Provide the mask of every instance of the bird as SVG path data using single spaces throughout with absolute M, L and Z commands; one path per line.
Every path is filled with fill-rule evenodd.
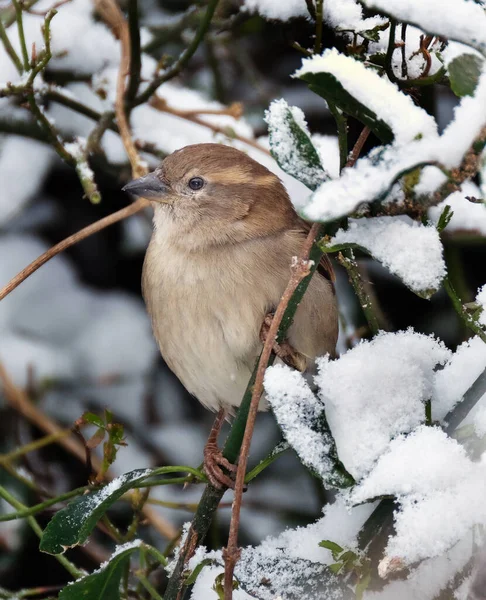
M 215 143 L 203 143 L 186 146 L 168 155 L 157 169 L 145 176 L 131 181 L 122 189 L 132 195 L 149 199 L 153 207 L 153 231 L 145 257 L 142 274 L 142 292 L 162 357 L 187 390 L 207 408 L 218 413 L 204 452 L 204 466 L 210 482 L 217 487 L 232 487 L 232 474 L 237 469 L 223 457 L 217 445 L 217 437 L 224 420 L 231 418 L 240 404 L 274 312 L 290 278 L 292 258 L 297 256 L 311 226 L 297 214 L 280 178 L 244 152 L 228 145 Z M 282 360 L 304 372 L 313 372 L 316 357 L 327 354 L 334 356 L 338 334 L 338 311 L 334 286 L 334 274 L 329 260 L 325 254 L 297 310 L 283 346 L 273 349 Z M 268 410 L 264 396 L 258 410 Z

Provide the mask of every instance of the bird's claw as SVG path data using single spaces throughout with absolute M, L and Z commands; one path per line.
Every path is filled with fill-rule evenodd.
M 220 489 L 224 487 L 235 490 L 235 483 L 234 476 L 237 470 L 237 466 L 229 462 L 223 455 L 216 443 L 208 442 L 204 449 L 204 470 L 210 482 L 215 488 Z M 229 476 L 223 472 L 223 468 L 230 472 Z

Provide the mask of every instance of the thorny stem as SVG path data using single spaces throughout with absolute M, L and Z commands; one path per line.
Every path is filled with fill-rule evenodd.
M 301 281 L 311 274 L 309 260 L 309 255 L 320 229 L 320 224 L 313 224 L 303 245 L 299 256 L 291 271 L 292 275 L 275 312 L 258 364 L 247 421 L 238 464 L 232 513 L 228 543 L 224 553 L 225 562 L 224 591 L 225 600 L 231 600 L 233 589 L 233 575 L 235 566 L 239 557 L 238 540 L 238 535 L 240 515 L 246 470 L 251 441 L 254 429 L 259 402 L 262 394 L 264 377 L 273 348 L 283 318 L 290 301 Z
M 179 74 L 189 61 L 196 51 L 204 37 L 208 29 L 215 11 L 218 4 L 219 0 L 210 0 L 207 7 L 206 12 L 192 41 L 185 51 L 175 63 L 160 75 L 154 79 L 140 95 L 134 101 L 133 106 L 137 106 L 144 103 L 149 100 L 156 91 L 160 85 Z
M 0 486 L 0 497 L 13 507 L 21 511 L 27 509 L 27 507 L 6 490 L 3 486 Z M 61 555 L 54 555 L 55 559 L 74 577 L 72 578 L 77 579 L 83 575 L 83 572 L 77 569 L 71 562 Z M 42 538 L 43 531 L 33 516 L 28 516 L 27 520 L 30 526 L 38 537 Z

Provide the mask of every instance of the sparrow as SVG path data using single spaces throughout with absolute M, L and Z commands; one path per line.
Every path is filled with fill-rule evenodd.
M 208 409 L 219 412 L 205 450 L 205 468 L 212 485 L 232 487 L 230 479 L 221 469 L 236 470 L 222 456 L 217 446 L 217 436 L 224 419 L 234 414 L 241 401 L 262 346 L 271 317 L 290 278 L 292 258 L 297 256 L 310 227 L 294 210 L 285 187 L 275 174 L 240 150 L 222 144 L 206 143 L 186 146 L 168 156 L 155 171 L 126 185 L 123 189 L 132 194 L 150 200 L 154 209 L 153 232 L 145 257 L 142 278 L 142 289 L 154 334 L 164 360 L 186 388 Z M 338 332 L 338 313 L 333 282 L 334 276 L 329 260 L 325 255 L 298 308 L 284 344 L 273 349 L 281 359 L 302 371 L 313 372 L 316 357 L 326 354 L 334 355 Z M 267 410 L 267 402 L 262 398 L 258 409 Z

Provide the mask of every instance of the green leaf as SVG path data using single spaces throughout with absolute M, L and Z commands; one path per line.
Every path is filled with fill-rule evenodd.
M 339 545 L 336 543 L 329 540 L 324 540 L 319 543 L 319 546 L 327 549 L 331 551 L 334 560 L 337 560 L 337 557 L 342 553 L 344 549 Z
M 473 54 L 462 54 L 451 61 L 448 66 L 449 77 L 451 88 L 455 95 L 459 97 L 467 95 L 473 95 L 479 80 L 483 64 L 483 59 Z
M 82 416 L 82 419 L 87 423 L 94 425 L 98 427 L 104 427 L 104 423 L 102 419 L 97 415 L 93 413 L 89 412 L 85 412 Z
M 345 113 L 355 118 L 362 123 L 370 128 L 377 137 L 385 143 L 393 141 L 394 136 L 392 131 L 386 122 L 378 118 L 376 114 L 369 108 L 361 103 L 348 92 L 332 74 L 324 72 L 313 73 L 307 72 L 299 77 L 308 83 L 310 89 L 322 97 L 328 102 L 336 105 Z
M 294 177 L 312 190 L 316 189 L 322 182 L 331 179 L 323 167 L 318 152 L 311 141 L 303 113 L 299 108 L 289 106 L 284 99 L 273 101 L 265 115 L 265 119 L 268 125 L 269 130 L 270 152 L 283 171 Z
M 125 474 L 115 479 L 101 489 L 77 498 L 66 507 L 55 514 L 44 531 L 40 544 L 40 551 L 52 554 L 61 554 L 71 547 L 84 543 L 104 513 L 125 493 L 132 488 L 134 484 L 152 475 L 152 469 L 139 469 Z
M 437 224 L 436 227 L 439 233 L 441 233 L 447 226 L 452 218 L 452 217 L 454 213 L 451 209 L 450 205 L 446 205 L 442 213 L 441 214 Z
M 343 565 L 340 563 L 335 563 L 328 566 L 328 568 L 333 572 L 331 573 L 338 574 L 342 569 Z
M 360 578 L 356 586 L 355 591 L 355 596 L 356 600 L 362 600 L 364 592 L 366 591 L 371 581 L 371 571 L 368 571 L 364 576 Z
M 59 600 L 120 600 L 120 582 L 126 566 L 130 559 L 130 555 L 137 551 L 140 544 L 135 545 L 125 550 L 118 550 L 104 567 L 94 573 L 83 578 L 69 585 L 62 589 L 59 595 Z

